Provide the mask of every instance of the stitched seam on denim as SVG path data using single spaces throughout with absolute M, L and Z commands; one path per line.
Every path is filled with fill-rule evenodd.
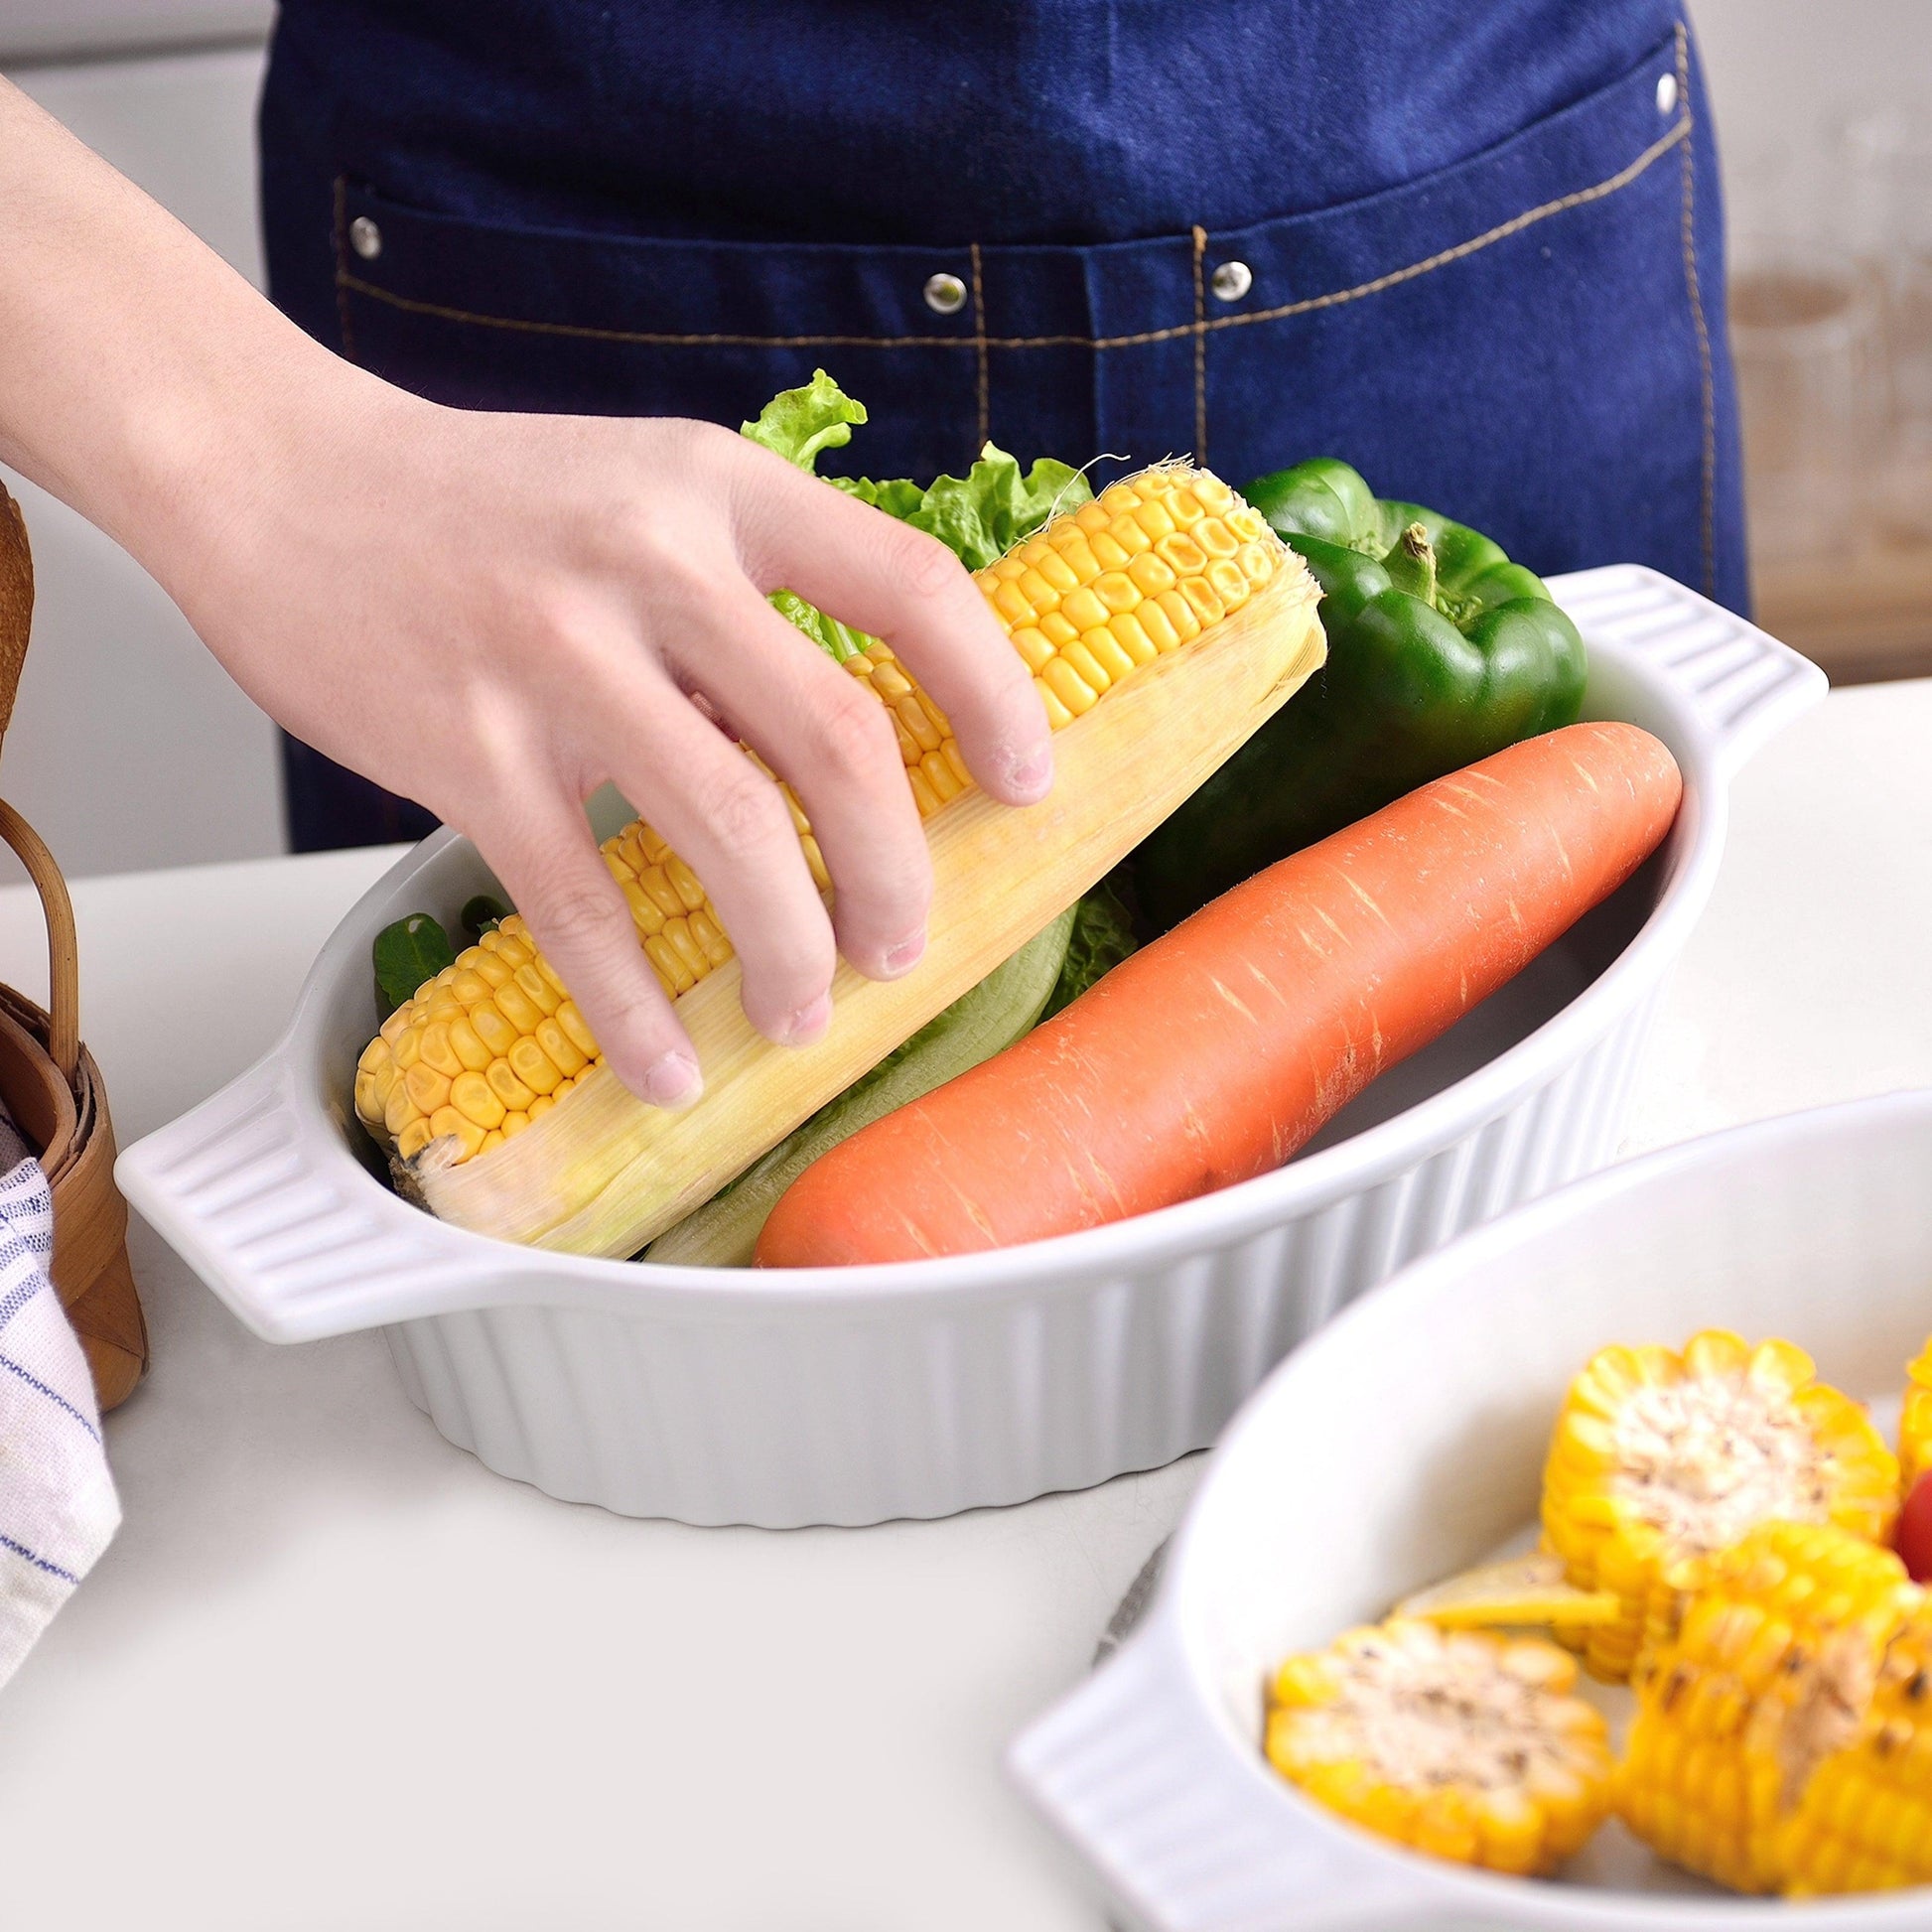
M 1206 382 L 1205 377 L 1206 329 L 1203 275 L 1203 261 L 1207 238 L 1204 229 L 1197 224 L 1192 227 L 1192 275 L 1194 311 L 1193 347 L 1195 418 L 1195 447 L 1192 458 L 1197 466 L 1205 469 L 1207 462 Z
M 979 244 L 975 242 L 970 245 L 971 283 L 974 324 L 973 342 L 976 357 L 977 437 L 972 458 L 977 461 L 980 451 L 990 439 L 990 374 L 983 292 L 982 257 Z
M 1682 161 L 1682 242 L 1686 284 L 1699 354 L 1702 410 L 1701 514 L 1700 530 L 1703 589 L 1707 596 L 1716 596 L 1715 543 L 1716 436 L 1713 352 L 1698 273 L 1695 237 L 1695 190 L 1694 143 L 1685 140 Z M 1688 127 L 1691 100 L 1687 30 L 1681 20 L 1676 27 L 1676 72 Z
M 1069 334 L 984 338 L 986 348 L 1083 347 L 1105 349 L 1150 345 L 1207 333 L 1282 320 L 1363 299 L 1468 257 L 1562 212 L 1599 201 L 1629 186 L 1691 132 L 1687 115 L 1631 162 L 1604 181 L 1534 207 L 1449 249 L 1356 286 L 1271 308 L 1136 334 L 1096 338 Z M 404 297 L 365 282 L 339 269 L 339 287 L 404 312 L 454 322 L 508 331 L 645 346 L 810 347 L 814 346 L 977 348 L 979 340 L 972 336 L 817 334 L 771 336 L 730 332 L 688 333 L 633 332 L 583 325 L 506 318 Z
M 345 253 L 345 177 L 339 173 L 334 183 L 334 247 L 336 266 L 337 304 L 344 355 L 346 360 L 354 361 L 351 316 L 348 293 L 351 278 L 347 276 Z

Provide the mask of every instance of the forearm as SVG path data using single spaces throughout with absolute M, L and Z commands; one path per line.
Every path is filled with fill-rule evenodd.
M 18 90 L 0 80 L 0 458 L 58 495 L 113 536 L 177 594 L 240 500 L 239 478 L 293 458 L 292 403 L 319 400 L 334 386 L 368 381 L 301 334 L 211 250 Z

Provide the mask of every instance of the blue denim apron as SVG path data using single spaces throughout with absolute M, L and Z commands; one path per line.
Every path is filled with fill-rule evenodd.
M 1715 150 L 1691 35 L 1670 0 L 1390 0 L 1371 14 L 1342 0 L 809 0 L 753 7 L 643 0 L 595 9 L 552 0 L 284 0 L 261 112 L 264 211 L 271 293 L 318 340 L 395 383 L 456 405 L 524 410 L 694 415 L 733 425 L 822 364 L 872 412 L 844 459 L 875 477 L 962 470 L 988 437 L 1023 457 L 1113 455 L 1097 476 L 1186 451 L 1238 483 L 1314 453 L 1345 457 L 1385 494 L 1441 505 L 1545 574 L 1622 559 L 1648 563 L 1741 611 L 1746 582 Z M 291 743 L 286 767 L 297 849 L 417 835 L 431 818 Z M 965 297 L 950 313 L 927 302 L 933 276 L 956 277 Z

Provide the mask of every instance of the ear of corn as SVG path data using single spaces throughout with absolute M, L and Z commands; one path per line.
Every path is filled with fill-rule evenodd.
M 1680 1600 L 1679 1567 L 1733 1543 L 1766 1519 L 1833 1524 L 1879 1542 L 1887 1536 L 1897 1508 L 1897 1463 L 1861 1406 L 1817 1379 L 1811 1358 L 1790 1343 L 1772 1339 L 1753 1349 L 1735 1334 L 1708 1330 L 1678 1353 L 1663 1347 L 1610 1347 L 1599 1352 L 1571 1386 L 1553 1438 L 1544 1480 L 1543 1523 L 1546 1546 L 1564 1560 L 1569 1581 L 1582 1589 L 1614 1591 L 1622 1607 L 1618 1618 L 1578 1630 L 1574 1638 L 1592 1674 L 1613 1683 L 1626 1678 L 1644 1641 L 1666 1636 Z
M 403 1164 L 402 1181 L 443 1218 L 504 1238 L 590 1254 L 626 1255 L 698 1204 L 1031 938 L 1154 827 L 1298 688 L 1324 655 L 1312 579 L 1255 512 L 1209 473 L 1168 464 L 1113 486 L 975 577 L 1032 672 L 1059 741 L 1052 797 L 1026 812 L 996 806 L 972 786 L 945 717 L 879 642 L 845 662 L 893 714 L 909 786 L 929 831 L 935 886 L 926 952 L 916 973 L 885 985 L 838 968 L 830 1033 L 804 1051 L 771 1047 L 744 1022 L 732 946 L 694 874 L 640 821 L 604 845 L 650 962 L 678 1006 L 707 1077 L 704 1099 L 675 1117 L 636 1101 L 615 1080 L 563 985 L 516 918 L 464 954 L 386 1022 L 357 1064 L 356 1111 Z M 803 810 L 787 790 L 806 859 L 823 891 L 829 882 Z
M 1932 1883 L 1932 1599 L 1923 1594 L 1892 1634 L 1877 1665 L 1875 1689 L 1860 1723 L 1856 1741 L 1821 1762 L 1777 1835 L 1776 1861 L 1785 1893 L 1792 1896 L 1892 1889 Z
M 1895 1556 L 1829 1523 L 1761 1525 L 1729 1550 L 1698 1561 L 1676 1633 L 1643 1656 L 1633 1681 L 1639 1704 L 1614 1789 L 1618 1812 L 1632 1831 L 1661 1856 L 1738 1891 L 1791 1893 L 1874 1889 L 1932 1880 L 1932 1698 L 1924 1678 L 1932 1627 L 1925 1594 L 1909 1584 Z
M 1908 1494 L 1923 1475 L 1932 1470 L 1932 1339 L 1909 1366 L 1907 1384 L 1901 1416 L 1899 1437 L 1902 1488 Z
M 1515 1873 L 1544 1873 L 1580 1849 L 1607 1812 L 1612 1767 L 1604 1719 L 1573 1694 L 1576 1661 L 1546 1641 L 1472 1632 L 1445 1632 L 1421 1621 L 1395 1619 L 1347 1633 L 1323 1651 L 1291 1657 L 1272 1686 L 1266 1751 L 1275 1768 L 1314 1799 L 1365 1829 L 1439 1858 Z

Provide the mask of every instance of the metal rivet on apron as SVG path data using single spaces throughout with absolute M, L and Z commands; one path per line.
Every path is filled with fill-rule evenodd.
M 363 260 L 374 260 L 381 252 L 383 241 L 378 224 L 367 215 L 354 217 L 348 228 L 348 238 L 353 251 Z
M 1659 115 L 1669 115 L 1676 109 L 1679 96 L 1679 86 L 1675 73 L 1667 71 L 1658 78 L 1655 93 L 1656 106 Z
M 1239 300 L 1249 292 L 1253 284 L 1253 274 L 1248 265 L 1240 260 L 1230 260 L 1217 266 L 1210 279 L 1210 288 L 1215 297 L 1222 302 L 1231 303 Z
M 958 276 L 942 271 L 929 277 L 924 285 L 923 294 L 926 305 L 934 313 L 943 316 L 955 315 L 964 305 L 967 299 L 967 288 Z

